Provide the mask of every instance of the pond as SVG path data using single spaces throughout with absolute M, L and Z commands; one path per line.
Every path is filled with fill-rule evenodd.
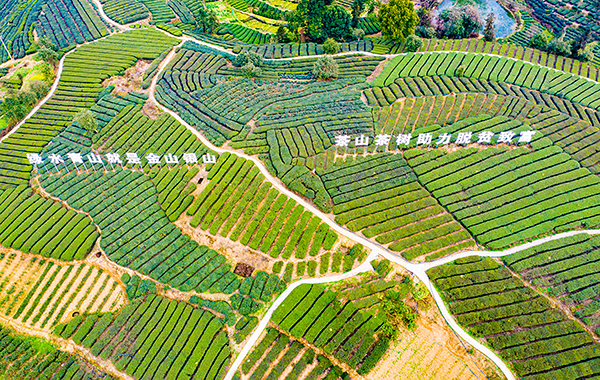
M 495 19 L 495 24 L 494 22 L 496 38 L 504 38 L 514 32 L 516 24 L 514 20 L 508 12 L 495 0 L 482 0 L 474 3 L 478 9 L 481 17 L 484 23 L 490 13 L 494 11 Z M 450 7 L 454 4 L 454 0 L 443 0 L 439 7 L 435 11 L 436 16 L 442 11 Z

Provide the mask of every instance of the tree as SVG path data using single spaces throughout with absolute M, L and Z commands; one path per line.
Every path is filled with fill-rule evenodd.
M 262 74 L 262 70 L 260 67 L 256 66 L 250 61 L 248 61 L 245 65 L 241 67 L 241 69 L 245 77 L 250 78 L 259 76 Z
M 209 9 L 203 4 L 198 8 L 198 15 L 196 18 L 197 24 L 198 22 L 198 27 L 202 32 L 207 33 L 211 33 L 219 25 L 218 19 L 216 15 L 213 11 Z
M 262 66 L 264 61 L 263 57 L 255 52 L 244 49 L 233 59 L 232 64 L 237 67 L 241 67 L 245 66 L 250 61 L 254 66 L 258 66 L 258 67 Z
M 18 96 L 15 95 L 6 97 L 2 103 L 0 103 L 0 114 L 4 116 L 9 125 L 9 126 L 13 126 L 20 120 L 24 118 L 29 110 L 29 106 L 20 100 Z
M 569 56 L 572 50 L 571 48 L 573 41 L 566 41 L 562 38 L 556 38 L 548 44 L 547 48 L 549 52 L 558 55 L 565 56 Z
M 285 43 L 290 42 L 291 38 L 290 38 L 288 29 L 284 26 L 283 25 L 279 26 L 277 30 L 276 37 L 277 42 L 281 43 Z
M 453 7 L 445 10 L 440 13 L 438 23 L 438 34 L 442 37 L 458 39 L 468 38 L 471 34 L 479 32 L 483 28 L 483 23 L 476 8 L 469 5 L 468 6 L 458 7 Z
M 365 31 L 363 29 L 359 28 L 355 28 L 352 32 L 352 36 L 358 40 L 362 40 L 363 39 L 365 35 Z
M 27 85 L 29 91 L 35 96 L 36 100 L 40 100 L 48 93 L 49 89 L 49 88 L 48 84 L 43 81 L 37 80 L 32 80 L 34 81 L 30 81 Z
M 549 42 L 548 40 L 548 36 L 542 31 L 534 36 L 531 40 L 530 43 L 530 47 L 541 50 L 546 50 L 547 47 Z
M 43 63 L 45 64 L 40 65 L 40 72 L 43 76 L 44 78 L 44 82 L 45 82 L 49 85 L 50 85 L 54 82 L 55 78 L 55 74 L 53 69 L 51 65 L 47 63 Z
M 328 79 L 337 78 L 339 69 L 336 61 L 330 56 L 321 56 L 315 63 L 313 67 L 313 73 L 316 78 L 325 80 Z
M 423 7 L 422 7 L 418 9 L 417 14 L 419 18 L 419 22 L 418 26 L 426 28 L 431 27 L 433 27 L 433 21 L 434 17 L 433 13 L 430 9 Z
M 87 134 L 93 135 L 96 131 L 98 127 L 98 124 L 92 112 L 88 109 L 79 112 L 73 117 L 73 122 L 78 124 L 80 127 L 85 129 L 89 133 Z
M 409 36 L 406 40 L 406 46 L 405 48 L 407 52 L 414 52 L 418 51 L 420 47 L 421 47 L 423 42 L 422 39 L 417 36 L 413 34 Z
M 59 55 L 57 51 L 51 49 L 46 46 L 42 46 L 40 47 L 39 47 L 36 54 L 36 58 L 49 64 L 54 66 L 59 60 Z
M 323 49 L 326 54 L 336 54 L 339 50 L 341 45 L 332 38 L 327 38 L 329 39 L 326 39 L 322 46 Z
M 415 28 L 419 21 L 414 9 L 414 4 L 409 0 L 390 0 L 388 4 L 382 4 L 379 13 L 379 21 L 384 37 L 390 40 L 400 42 L 415 32 Z
M 311 39 L 320 39 L 322 34 L 322 21 L 325 11 L 325 7 L 331 3 L 331 0 L 300 0 L 300 1 L 293 16 L 292 25 L 297 28 L 301 28 L 305 36 Z
M 357 27 L 360 16 L 364 8 L 365 2 L 365 0 L 354 0 L 353 4 L 352 5 L 352 27 L 355 28 Z
M 574 58 L 578 58 L 581 56 L 583 56 L 586 49 L 589 38 L 591 33 L 589 29 L 586 29 L 573 43 L 571 47 L 571 54 Z
M 484 30 L 484 40 L 488 42 L 494 42 L 496 41 L 494 24 L 495 18 L 495 16 L 493 12 L 491 12 L 488 17 L 486 21 L 485 29 Z
M 323 15 L 322 22 L 322 37 L 331 38 L 338 40 L 342 40 L 347 36 L 351 34 L 351 16 L 343 7 L 337 4 L 335 4 L 327 7 Z

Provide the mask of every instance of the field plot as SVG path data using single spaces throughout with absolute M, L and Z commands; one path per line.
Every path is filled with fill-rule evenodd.
M 64 1 L 48 0 L 43 3 L 36 30 L 41 35 L 47 37 L 60 48 L 64 48 L 86 42 L 90 42 L 108 35 L 108 30 L 96 12 L 86 0 L 68 0 Z
M 316 284 L 314 285 L 303 285 L 297 288 L 274 313 L 272 321 L 284 331 L 288 331 L 294 336 L 300 337 L 342 362 L 347 363 L 353 368 L 357 368 L 359 373 L 365 373 L 369 371 L 360 372 L 362 366 L 369 362 L 368 357 L 372 355 L 383 354 L 374 348 L 383 341 L 376 338 L 375 333 L 386 320 L 359 310 L 352 302 L 343 303 L 334 301 L 336 296 L 335 292 L 327 291 L 323 286 Z
M 46 157 L 53 153 L 58 154 L 64 157 L 70 152 L 78 152 L 85 156 L 91 151 L 93 143 L 92 138 L 97 139 L 96 134 L 92 134 L 81 126 L 74 122 L 66 127 L 45 146 L 42 152 L 42 156 Z M 148 97 L 146 94 L 137 93 L 133 92 L 122 95 L 111 95 L 110 92 L 114 90 L 114 86 L 108 86 L 99 94 L 99 98 L 96 102 L 90 109 L 96 120 L 100 131 L 127 106 L 133 106 L 145 103 Z
M 239 68 L 229 67 L 224 56 L 206 53 L 207 49 L 196 44 L 188 43 L 169 64 L 159 78 L 156 95 L 160 102 L 170 108 L 179 112 L 186 121 L 200 130 L 216 145 L 222 145 L 229 139 L 233 148 L 243 149 L 250 154 L 269 153 L 269 163 L 277 175 L 291 189 L 308 198 L 323 211 L 329 212 L 331 206 L 329 197 L 321 182 L 303 163 L 306 158 L 319 154 L 331 146 L 335 135 L 342 133 L 371 133 L 373 126 L 373 118 L 370 110 L 361 99 L 361 90 L 367 87 L 363 76 L 377 65 L 378 60 L 362 59 L 356 64 L 348 57 L 341 58 L 340 80 L 328 82 L 312 81 L 311 61 L 293 62 L 282 62 L 266 65 L 260 80 L 256 81 L 241 77 Z M 286 81 L 286 77 L 304 79 L 298 82 Z M 224 80 L 232 75 L 234 80 Z M 223 95 L 228 94 L 227 100 Z
M 316 355 L 312 349 L 306 347 L 300 342 L 289 337 L 273 328 L 268 327 L 265 334 L 243 364 L 241 370 L 243 379 L 283 379 L 288 380 L 321 378 L 329 380 L 334 380 L 348 376 L 341 368 L 332 364 L 324 355 Z
M 127 152 L 140 152 L 140 156 L 143 152 L 154 153 L 163 156 L 168 153 L 173 154 L 182 159 L 182 153 L 196 153 L 198 158 L 209 151 L 195 136 L 169 114 L 163 113 L 155 121 L 141 113 L 142 105 L 131 104 L 123 108 L 108 124 L 101 128 L 100 132 L 94 135 L 92 148 L 96 150 L 119 153 L 122 157 Z
M 421 52 L 429 52 L 444 51 L 493 54 L 551 68 L 586 77 L 594 80 L 598 80 L 599 71 L 596 65 L 575 59 L 552 54 L 528 47 L 519 46 L 514 44 L 495 42 L 487 42 L 482 39 L 463 39 L 459 40 L 447 39 L 426 39 L 419 50 Z M 400 53 L 404 52 L 405 45 L 384 41 L 376 41 L 373 51 L 381 54 Z
M 469 53 L 459 53 L 455 52 L 445 53 L 432 52 L 421 54 L 409 54 L 395 58 L 387 64 L 383 71 L 372 84 L 376 86 L 388 86 L 398 77 L 441 76 L 462 76 L 457 74 L 458 69 L 464 70 L 464 77 L 476 78 L 511 84 L 545 92 L 578 103 L 596 110 L 600 107 L 600 85 L 579 76 L 564 72 L 555 71 L 545 67 L 531 64 L 526 62 L 500 57 Z
M 240 133 L 244 125 L 253 119 L 259 119 L 260 129 L 252 140 L 263 140 L 261 145 L 265 145 L 267 131 L 273 129 L 292 128 L 304 127 L 306 118 L 311 118 L 311 123 L 306 128 L 324 130 L 320 139 L 326 139 L 326 146 L 330 145 L 329 139 L 340 130 L 340 124 L 359 133 L 368 131 L 373 126 L 370 112 L 360 100 L 360 90 L 364 85 L 364 79 L 358 78 L 361 73 L 372 71 L 378 61 L 361 60 L 361 65 L 356 65 L 348 57 L 341 60 L 340 76 L 345 79 L 332 82 L 275 83 L 281 77 L 312 77 L 312 62 L 292 62 L 274 64 L 265 67 L 263 75 L 267 81 L 257 83 L 241 77 L 239 69 L 226 67 L 227 61 L 223 57 L 201 52 L 194 52 L 193 49 L 201 49 L 198 45 L 188 44 L 178 54 L 160 76 L 157 88 L 157 99 L 180 113 L 186 121 L 204 131 L 209 139 L 219 145 Z M 238 77 L 230 82 L 224 80 L 229 74 Z M 229 94 L 229 100 L 222 98 L 223 93 Z M 295 144 L 303 144 L 296 140 Z M 349 112 L 355 116 L 349 117 Z
M 133 65 L 140 59 L 154 59 L 168 47 L 172 46 L 177 41 L 157 31 L 142 29 L 120 34 L 80 47 L 66 58 L 63 73 L 57 90 L 50 100 L 16 132 L 0 144 L 0 188 L 3 189 L 27 183 L 32 169 L 26 158 L 26 153 L 37 153 L 66 127 L 72 123 L 73 117 L 79 111 L 93 106 L 99 94 L 103 90 L 102 81 Z
M 69 265 L 41 259 L 17 252 L 0 252 L 0 314 L 17 322 L 22 325 L 44 331 L 48 331 L 55 325 L 71 318 L 76 313 L 108 312 L 118 310 L 126 301 L 123 286 L 103 271 L 85 264 L 73 264 Z
M 239 241 L 253 249 L 260 250 L 274 258 L 281 257 L 288 259 L 293 256 L 303 260 L 307 255 L 316 256 L 324 250 L 330 250 L 338 238 L 337 234 L 319 219 L 271 186 L 251 161 L 224 153 L 208 173 L 209 185 L 202 191 L 188 210 L 188 214 L 193 216 L 190 223 L 193 227 L 198 227 L 215 235 L 219 234 L 234 241 Z
M 194 199 L 193 193 L 197 187 L 195 183 L 190 181 L 197 175 L 199 171 L 198 167 L 193 167 L 189 168 L 185 167 L 169 169 L 168 167 L 160 169 L 155 167 L 149 174 L 157 189 L 158 195 L 158 200 L 170 221 L 173 222 L 191 205 Z
M 88 217 L 84 214 L 68 209 L 59 203 L 40 196 L 24 186 L 20 186 L 12 190 L 0 191 L 0 243 L 3 247 L 16 249 L 24 252 L 37 254 L 66 261 L 84 259 L 100 236 Z
M 468 343 L 461 342 L 457 336 L 449 329 L 434 305 L 429 305 L 426 310 L 420 310 L 420 316 L 415 331 L 402 331 L 394 342 L 390 344 L 390 348 L 367 378 L 386 380 L 417 379 L 497 379 L 502 378 L 491 361 L 476 351 L 467 351 Z
M 487 258 L 469 257 L 429 270 L 428 274 L 442 293 L 457 321 L 473 335 L 484 340 L 505 360 L 511 364 L 517 376 L 524 378 L 573 378 L 598 376 L 600 356 L 598 345 L 590 334 L 577 322 L 569 318 L 563 311 L 556 307 L 546 298 L 524 284 L 522 280 L 512 275 L 508 269 L 493 259 Z
M 583 234 L 541 245 L 503 258 L 504 263 L 524 279 L 560 302 L 587 326 L 597 334 L 600 330 L 600 304 L 597 293 L 600 283 L 595 269 L 598 259 L 599 238 Z
M 108 17 L 120 24 L 126 24 L 148 18 L 150 14 L 147 7 L 140 1 L 136 0 L 101 0 L 104 10 Z
M 427 255 L 427 259 L 434 259 L 458 250 L 476 245 L 468 232 L 463 229 L 417 181 L 415 174 L 400 155 L 378 154 L 354 159 L 350 157 L 326 169 L 317 171 L 334 204 L 333 210 L 336 222 L 347 227 L 353 231 L 360 231 L 367 237 L 372 238 L 411 260 Z
M 600 136 L 596 129 L 600 126 L 600 113 L 575 102 L 542 92 L 514 85 L 474 78 L 437 76 L 397 78 L 390 86 L 372 88 L 364 91 L 370 105 L 380 107 L 377 113 L 377 130 L 389 134 L 415 132 L 415 126 L 432 126 L 436 124 L 444 126 L 467 118 L 487 114 L 491 116 L 502 116 L 520 122 L 525 122 L 552 140 L 553 143 L 561 147 L 576 160 L 596 174 L 600 169 L 600 155 L 593 146 Z M 500 127 L 499 124 L 485 123 L 481 127 Z M 514 125 L 504 124 L 505 129 L 510 129 Z M 396 148 L 393 141 L 389 149 Z M 473 118 L 473 122 L 478 122 L 479 118 Z
M 426 189 L 471 232 L 478 242 L 494 249 L 501 249 L 517 242 L 555 231 L 594 226 L 600 223 L 598 216 L 599 209 L 594 196 L 600 189 L 600 179 L 578 164 L 558 147 L 552 146 L 548 139 L 542 138 L 532 143 L 533 150 L 522 147 L 511 149 L 504 148 L 468 149 L 446 154 L 438 150 L 413 150 L 406 158 Z M 513 169 L 506 172 L 500 167 Z
M 108 35 L 108 30 L 96 12 L 88 2 L 84 0 L 47 1 L 43 0 L 9 0 L 3 2 L 0 12 L 0 30 L 7 48 L 15 59 L 19 59 L 30 53 L 34 39 L 34 29 L 39 37 L 47 37 L 60 48 L 64 48 L 85 42 L 89 42 Z M 7 61 L 9 57 L 4 47 L 0 52 L 0 63 Z
M 139 171 L 124 170 L 117 167 L 115 172 L 107 172 L 85 173 L 78 175 L 74 172 L 63 177 L 51 176 L 44 176 L 41 181 L 46 190 L 69 203 L 73 208 L 86 210 L 102 231 L 101 246 L 111 260 L 118 264 L 138 271 L 166 284 L 188 291 L 194 289 L 199 292 L 209 291 L 230 293 L 239 287 L 240 282 L 230 270 L 231 266 L 223 256 L 205 246 L 200 246 L 172 224 L 158 202 L 157 189 L 150 179 Z
M 182 302 L 151 295 L 131 302 L 114 314 L 97 314 L 75 317 L 69 323 L 57 326 L 54 333 L 64 338 L 70 338 L 76 343 L 90 349 L 93 355 L 112 362 L 117 369 L 137 379 L 184 379 L 200 377 L 210 379 L 222 378 L 228 366 L 231 355 L 227 335 L 223 328 L 223 322 L 210 313 Z
M 103 372 L 81 358 L 59 350 L 55 347 L 40 339 L 20 335 L 7 328 L 0 327 L 0 375 L 8 379 L 17 379 L 31 380 L 40 378 L 61 380 L 67 380 L 84 378 L 94 380 L 100 379 L 111 380 L 115 378 Z

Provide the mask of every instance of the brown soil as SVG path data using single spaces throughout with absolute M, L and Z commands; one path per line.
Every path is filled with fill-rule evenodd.
M 271 267 L 273 259 L 266 255 L 245 246 L 238 242 L 235 242 L 219 235 L 214 236 L 198 228 L 192 228 L 189 223 L 192 217 L 185 214 L 174 223 L 184 233 L 200 244 L 207 246 L 230 259 L 234 263 L 243 262 L 255 268 L 255 270 L 267 270 Z
M 38 258 L 38 262 L 42 259 L 46 262 L 50 261 L 55 263 L 46 276 L 48 279 L 54 271 L 59 271 L 52 283 L 47 287 L 44 297 L 52 293 L 62 278 L 69 265 L 90 264 L 83 261 L 62 262 L 54 259 L 28 254 L 12 249 L 0 247 L 0 252 L 5 253 L 5 259 L 0 262 L 0 279 L 7 284 L 0 290 L 0 298 L 4 303 L 0 313 L 8 317 L 13 314 L 15 308 L 24 298 L 43 271 L 44 265 L 35 264 L 32 268 L 29 264 L 33 258 Z M 92 272 L 81 288 L 77 289 L 83 277 L 88 271 L 90 266 L 84 267 L 71 288 L 66 288 L 76 274 L 76 267 L 72 270 L 68 277 L 56 292 L 51 302 L 34 326 L 28 326 L 43 331 L 48 331 L 54 322 L 63 322 L 71 318 L 73 312 L 79 311 L 74 308 L 81 301 L 89 303 L 98 287 L 110 273 L 105 272 L 97 283 L 93 283 L 98 268 L 92 265 Z M 112 293 L 112 303 L 104 307 L 104 311 L 113 311 L 121 307 L 126 301 L 123 286 Z M 30 325 L 32 320 L 37 315 L 37 311 L 41 306 L 40 302 L 33 311 L 27 321 L 19 321 L 25 325 Z M 74 292 L 78 293 L 62 315 L 57 314 L 63 307 Z M 30 299 L 34 299 L 45 286 L 40 286 Z M 10 263 L 6 262 L 9 255 L 16 255 Z M 49 321 L 42 330 L 41 326 L 47 316 Z M 62 299 L 58 299 L 65 289 L 67 292 Z M 12 309 L 9 313 L 8 307 L 12 304 Z
M 143 75 L 150 66 L 151 62 L 143 60 L 139 60 L 134 66 L 126 70 L 124 76 L 114 76 L 103 81 L 103 87 L 107 87 L 111 85 L 116 86 L 112 92 L 114 94 L 119 94 L 123 95 L 132 92 L 139 92 L 148 94 L 150 92 L 141 88 Z
M 467 351 L 472 349 L 470 345 L 457 337 L 444 321 L 431 298 L 427 298 L 426 300 L 419 302 L 417 327 L 415 331 L 402 330 L 397 339 L 376 367 L 366 378 L 387 380 L 398 379 L 487 379 L 499 379 L 504 378 L 491 361 L 474 349 L 471 354 Z
M 142 110 L 142 114 L 154 120 L 156 120 L 158 117 L 162 112 L 162 111 L 157 104 L 153 101 L 147 101 L 143 107 Z
M 384 67 L 384 66 L 392 59 L 388 58 L 379 63 L 374 70 L 367 78 L 367 82 L 371 83 L 372 82 L 373 82 L 378 75 L 383 71 Z
M 243 277 L 247 277 L 251 276 L 254 269 L 253 267 L 244 263 L 238 263 L 235 268 L 234 273 L 239 275 Z

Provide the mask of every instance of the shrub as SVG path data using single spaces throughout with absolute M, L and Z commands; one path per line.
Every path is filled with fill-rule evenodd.
M 321 56 L 315 63 L 313 67 L 313 74 L 316 78 L 324 80 L 329 79 L 333 79 L 338 77 L 339 68 L 337 63 L 332 57 L 326 56 Z
M 541 50 L 546 50 L 547 47 L 549 42 L 547 34 L 542 31 L 534 36 L 530 41 L 530 47 Z
M 558 38 L 553 40 L 548 44 L 547 48 L 549 52 L 558 55 L 565 56 L 569 56 L 571 53 L 571 49 L 572 41 L 566 41 L 562 38 Z
M 414 52 L 418 51 L 421 47 L 423 43 L 422 39 L 414 34 L 412 34 L 407 38 L 406 43 L 405 51 L 409 52 Z
M 323 44 L 322 47 L 325 53 L 328 54 L 334 54 L 338 53 L 340 48 L 340 44 L 332 38 L 327 38 Z
M 303 276 L 305 272 L 306 262 L 302 261 L 297 263 L 296 274 L 298 276 Z
M 254 66 L 259 66 L 259 67 L 263 64 L 264 60 L 262 56 L 253 51 L 243 50 L 232 60 L 232 64 L 237 67 L 242 67 L 251 62 Z

